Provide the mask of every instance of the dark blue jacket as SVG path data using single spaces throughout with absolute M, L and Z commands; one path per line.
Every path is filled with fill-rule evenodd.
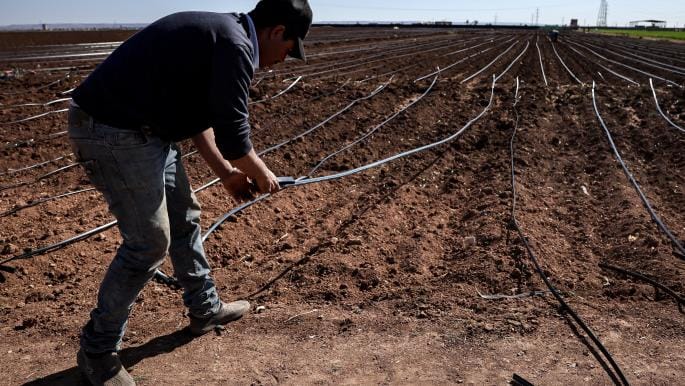
M 253 61 L 254 54 L 245 15 L 202 12 L 181 12 L 164 17 L 138 32 L 119 47 L 74 91 L 73 100 L 85 111 L 102 123 L 121 128 L 140 128 L 148 125 L 155 134 L 166 140 L 177 141 L 191 137 L 210 127 L 214 128 L 217 146 L 226 160 L 241 158 L 251 150 L 248 104 L 249 87 L 254 74 Z

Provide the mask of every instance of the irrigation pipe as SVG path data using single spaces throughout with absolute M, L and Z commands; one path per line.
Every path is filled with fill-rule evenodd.
M 494 48 L 494 46 L 480 51 L 463 58 L 443 68 L 439 68 L 439 69 L 424 76 L 418 78 L 414 80 L 415 83 L 431 77 L 435 75 L 440 74 L 461 63 L 467 60 L 480 55 Z
M 34 89 L 24 90 L 17 92 L 5 93 L 1 93 L 0 95 L 8 96 L 11 95 L 17 95 L 26 93 L 31 92 L 39 91 L 52 86 L 60 83 L 64 80 L 68 79 L 70 77 L 70 73 L 67 74 L 67 75 L 54 81 Z
M 525 47 L 521 53 L 510 63 L 502 73 L 495 78 L 495 82 L 496 82 L 509 71 L 514 64 L 523 56 L 529 47 L 529 42 L 527 42 Z
M 465 124 L 461 129 L 449 136 L 441 140 L 410 150 L 395 155 L 354 169 L 327 176 L 315 178 L 300 178 L 283 190 L 289 189 L 291 187 L 340 179 L 355 174 L 374 168 L 393 161 L 402 158 L 439 146 L 452 141 L 459 136 L 476 122 L 491 108 L 494 97 L 494 93 L 495 83 L 493 74 L 493 80 L 491 88 L 491 94 L 487 105 L 480 114 Z M 292 264 L 278 275 L 268 281 L 257 290 L 246 296 L 246 298 L 251 298 L 264 291 L 294 267 L 305 262 L 314 251 L 311 251 L 300 259 Z
M 57 113 L 60 113 L 68 111 L 68 108 L 64 108 L 66 109 L 61 109 L 47 112 L 36 115 L 21 119 L 13 121 L 8 122 L 0 123 L 0 125 L 7 125 L 20 123 L 29 121 L 33 120 L 49 115 Z
M 653 209 L 650 203 L 642 191 L 639 185 L 627 167 L 622 158 L 614 142 L 610 132 L 601 116 L 597 106 L 595 91 L 595 83 L 593 82 L 592 94 L 593 100 L 593 106 L 597 117 L 605 133 L 616 158 L 619 162 L 626 176 L 634 187 L 648 212 L 653 220 L 658 226 L 661 231 L 666 235 L 671 242 L 675 250 L 675 254 L 681 259 L 685 260 L 685 250 L 681 244 L 662 221 Z
M 547 85 L 548 87 L 548 82 L 546 77 L 544 69 L 542 56 L 541 51 L 538 44 L 539 35 L 537 40 L 536 38 L 536 45 L 537 51 L 539 55 L 540 69 L 541 67 L 542 76 L 546 87 Z
M 662 110 L 659 104 L 659 102 L 653 85 L 653 81 L 651 77 L 649 80 L 650 87 L 655 101 L 656 107 L 658 111 L 667 122 L 673 126 L 673 127 L 682 132 L 685 132 L 685 129 L 674 123 Z
M 656 75 L 647 72 L 614 60 L 608 58 L 600 54 L 589 48 L 578 43 L 572 42 L 574 41 L 569 41 L 569 43 L 576 45 L 589 51 L 595 55 L 605 60 L 618 65 L 628 68 L 632 70 L 640 73 L 644 75 L 658 79 L 678 87 L 682 89 L 682 86 L 672 81 Z
M 425 97 L 432 89 L 436 83 L 439 75 L 436 75 L 428 88 L 421 95 L 406 106 L 391 115 L 379 124 L 374 127 L 366 133 L 347 145 L 323 158 L 319 163 L 314 166 L 307 176 L 310 177 L 327 161 L 338 154 L 348 149 L 367 138 L 387 123 L 395 118 L 401 113 L 405 111 Z
M 294 87 L 302 78 L 302 76 L 299 76 L 286 88 L 281 91 L 275 95 L 274 96 L 265 98 L 257 101 L 247 103 L 250 105 L 252 105 L 261 103 L 275 99 L 284 94 Z
M 594 61 L 591 62 L 599 66 L 603 69 L 616 76 L 626 81 L 635 85 L 639 86 L 640 84 L 632 79 L 619 73 L 614 71 L 598 62 Z M 575 52 L 582 56 L 584 56 L 582 53 L 575 48 L 569 45 L 568 48 L 569 48 Z M 606 80 L 603 75 L 599 72 L 598 73 L 602 79 L 606 81 Z
M 70 156 L 74 154 L 73 153 L 69 153 L 69 154 L 62 156 L 56 158 L 31 165 L 23 167 L 16 169 L 8 169 L 4 172 L 0 172 L 0 175 L 7 175 L 17 173 L 23 171 L 32 169 L 36 168 L 61 160 Z
M 32 184 L 40 181 L 76 166 L 80 163 L 73 163 L 68 165 L 67 165 L 51 171 L 36 178 L 32 180 L 20 182 L 13 184 L 5 186 L 0 186 L 0 192 L 10 189 Z
M 516 206 L 517 202 L 516 187 L 515 156 L 515 140 L 520 118 L 517 106 L 519 99 L 518 95 L 519 81 L 517 76 L 516 83 L 516 94 L 513 107 L 516 114 L 516 123 L 510 141 L 510 155 L 512 195 L 512 203 L 511 212 L 512 222 L 534 265 L 536 270 L 550 291 L 563 308 L 582 329 L 604 355 L 606 359 L 611 365 L 613 372 L 602 362 L 603 367 L 612 380 L 617 385 L 630 385 L 622 371 L 611 355 L 601 342 L 575 311 L 566 302 L 564 298 L 554 286 L 542 269 L 535 254 L 532 249 L 528 240 L 518 222 L 516 218 Z M 597 355 L 596 357 L 601 363 L 602 359 Z
M 26 140 L 9 144 L 5 144 L 2 150 L 6 150 L 21 147 L 29 146 L 39 142 L 50 140 L 61 136 L 67 134 L 67 130 L 59 132 L 53 133 L 45 137 L 37 139 L 33 139 L 33 138 Z
M 508 48 L 503 52 L 497 56 L 494 60 L 489 63 L 484 67 L 480 70 L 465 79 L 460 82 L 460 84 L 462 84 L 472 79 L 477 76 L 483 72 L 493 64 L 501 57 L 504 55 L 514 47 L 519 41 L 517 40 Z
M 664 71 L 671 72 L 682 76 L 685 75 L 685 72 L 673 69 L 666 68 L 660 65 L 653 64 L 643 60 L 636 59 L 620 54 L 608 49 L 586 42 L 585 44 L 596 48 L 601 49 L 619 57 L 630 60 L 648 66 L 660 69 Z
M 639 279 L 653 285 L 654 287 L 662 290 L 670 296 L 675 300 L 677 305 L 680 312 L 685 314 L 685 310 L 683 309 L 683 305 L 685 305 L 685 298 L 684 298 L 671 289 L 660 283 L 640 273 L 635 272 L 624 269 L 616 266 L 610 265 L 606 263 L 599 263 L 599 267 L 615 271 L 623 274 L 629 276 Z
M 6 259 L 0 262 L 0 266 L 4 265 L 12 261 L 26 259 L 52 251 L 60 249 L 79 241 L 84 240 L 94 235 L 104 231 L 116 225 L 118 221 L 113 221 L 77 235 L 71 238 L 43 247 L 15 256 Z M 196 193 L 204 190 L 220 181 L 221 180 L 217 178 L 192 191 Z M 291 141 L 286 141 L 272 148 L 268 151 L 272 151 L 290 142 Z M 259 153 L 260 156 L 266 154 L 266 150 Z M 371 94 L 375 95 L 377 94 L 376 90 Z M 333 115 L 336 116 L 341 114 L 339 112 Z M 352 106 L 342 109 L 347 110 Z M 311 129 L 306 132 L 311 133 Z M 161 275 L 156 278 L 161 279 Z M 387 86 L 387 83 L 381 87 Z M 331 121 L 328 118 L 326 122 Z M 190 153 L 183 157 L 190 155 Z
M 552 46 L 554 52 L 560 62 L 567 71 L 572 77 L 574 79 L 581 85 L 585 84 L 576 77 L 576 76 L 569 68 L 565 63 L 557 51 L 554 43 L 550 42 Z
M 368 95 L 358 98 L 352 101 L 345 107 L 309 129 L 291 138 L 270 147 L 262 151 L 259 155 L 269 153 L 282 147 L 305 136 L 329 122 L 333 119 L 342 114 L 360 102 L 372 98 L 386 88 L 392 81 L 394 77 L 392 77 L 386 82 L 379 86 Z
M 60 98 L 44 103 L 27 103 L 12 105 L 8 105 L 0 106 L 0 109 L 8 109 L 24 107 L 46 107 L 55 104 L 71 100 L 71 98 Z
M 77 194 L 95 190 L 95 188 L 87 188 L 79 190 L 61 194 L 56 196 L 48 197 L 36 200 L 24 205 L 16 206 L 13 208 L 4 212 L 0 212 L 0 217 L 5 217 L 9 215 L 13 214 L 25 209 L 36 206 L 40 204 L 52 201 Z
M 451 40 L 439 41 L 441 45 L 437 47 L 420 51 L 415 49 L 419 46 L 414 46 L 407 49 L 403 49 L 403 51 L 412 50 L 412 51 L 404 54 L 391 56 L 391 53 L 387 52 L 364 58 L 354 60 L 355 64 L 350 65 L 312 73 L 304 74 L 303 76 L 309 77 L 321 75 L 332 72 L 336 72 L 342 70 L 346 70 L 352 68 L 380 62 L 386 61 L 390 55 L 392 59 L 396 59 L 412 55 L 423 54 L 442 49 L 458 44 Z M 374 57 L 380 57 L 382 58 L 371 60 L 367 60 Z M 429 44 L 438 44 L 433 42 Z

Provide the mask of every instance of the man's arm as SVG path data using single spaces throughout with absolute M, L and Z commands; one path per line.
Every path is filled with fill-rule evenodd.
M 192 138 L 193 142 L 200 153 L 212 170 L 221 180 L 225 187 L 232 196 L 238 200 L 242 200 L 250 197 L 252 185 L 248 177 L 255 181 L 261 193 L 274 193 L 279 190 L 279 184 L 277 178 L 266 166 L 263 162 L 252 149 L 244 156 L 230 162 L 224 159 L 217 147 L 215 143 L 214 130 L 210 128 Z

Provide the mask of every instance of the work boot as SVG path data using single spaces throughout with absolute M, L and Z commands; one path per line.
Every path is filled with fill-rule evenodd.
M 90 383 L 94 386 L 135 386 L 135 381 L 123 366 L 116 352 L 109 352 L 95 358 L 88 357 L 82 349 L 77 353 L 77 361 L 78 367 Z
M 211 331 L 219 326 L 241 318 L 244 314 L 248 312 L 250 308 L 250 302 L 242 300 L 229 303 L 222 302 L 219 311 L 214 315 L 204 318 L 198 318 L 190 315 L 190 330 L 192 335 L 199 336 Z

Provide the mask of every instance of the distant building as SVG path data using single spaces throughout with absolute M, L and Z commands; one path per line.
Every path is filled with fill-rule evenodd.
M 630 21 L 629 24 L 631 27 L 638 28 L 666 28 L 667 24 L 667 22 L 662 20 L 638 20 L 636 21 Z
M 569 27 L 572 29 L 578 29 L 578 19 L 570 19 L 570 23 Z

